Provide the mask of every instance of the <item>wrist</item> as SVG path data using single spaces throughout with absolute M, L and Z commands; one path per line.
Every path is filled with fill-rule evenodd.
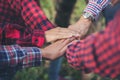
M 45 50 L 43 49 L 41 49 L 42 58 L 43 56 L 45 58 L 46 57 Z
M 86 18 L 82 15 L 80 18 L 80 20 L 83 20 L 85 22 L 92 23 L 92 20 L 87 18 Z
M 78 22 L 79 25 L 81 25 L 81 22 L 86 24 L 87 25 L 89 26 L 83 26 L 86 27 L 90 27 L 90 26 L 92 23 L 93 22 L 89 19 L 85 18 L 82 16 L 81 16 Z
M 94 16 L 90 13 L 88 12 L 83 12 L 82 17 L 91 21 L 92 22 L 96 21 L 95 20 Z

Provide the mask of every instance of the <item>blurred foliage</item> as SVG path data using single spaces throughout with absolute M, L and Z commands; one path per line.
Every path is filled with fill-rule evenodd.
M 75 5 L 73 13 L 71 17 L 71 23 L 73 23 L 77 21 L 80 17 L 86 5 L 85 0 L 77 0 L 76 5 Z
M 40 67 L 35 67 L 24 69 L 18 72 L 17 73 L 15 76 L 14 80 L 48 80 L 48 73 L 49 61 L 42 61 L 42 63 Z M 75 70 L 71 68 L 70 67 L 67 62 L 65 58 L 64 57 L 61 69 L 60 74 L 61 75 L 68 79 L 71 78 L 69 79 L 73 78 L 75 80 L 81 80 L 81 72 L 77 70 Z M 49 19 L 50 20 L 53 22 L 54 22 L 55 12 L 56 14 L 54 5 L 54 0 L 40 0 L 41 5 L 46 15 Z M 85 4 L 84 0 L 78 0 L 75 6 L 73 13 L 71 17 L 71 23 L 73 23 L 77 21 L 80 17 L 82 12 L 85 7 L 86 4 Z M 98 25 L 100 26 L 104 26 L 104 20 L 102 20 L 102 25 Z M 95 75 L 95 77 L 91 80 L 96 80 L 96 76 L 97 76 L 99 75 Z M 99 79 L 102 80 L 108 80 L 106 79 Z M 94 29 L 96 29 L 95 27 Z
M 49 19 L 49 20 L 53 21 L 54 20 L 55 10 L 54 4 L 54 0 L 40 0 L 40 2 L 41 6 L 44 11 L 46 15 Z

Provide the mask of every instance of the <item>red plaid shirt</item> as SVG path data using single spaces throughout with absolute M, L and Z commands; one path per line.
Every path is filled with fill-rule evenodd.
M 112 22 L 109 23 L 109 25 L 107 25 L 106 29 L 97 33 L 93 34 L 89 36 L 83 40 L 80 41 L 76 41 L 69 45 L 68 50 L 67 48 L 66 54 L 68 62 L 73 68 L 80 69 L 86 72 L 93 71 L 96 73 L 100 74 L 100 75 L 105 77 L 118 78 L 116 77 L 120 76 L 120 12 L 118 12 L 118 13 Z
M 39 2 L 39 0 L 0 0 L 0 44 L 8 45 L 9 44 L 18 44 L 22 46 L 36 46 L 41 47 L 43 44 L 45 40 L 44 35 L 44 31 L 48 30 L 54 27 L 49 20 L 48 20 L 40 7 Z

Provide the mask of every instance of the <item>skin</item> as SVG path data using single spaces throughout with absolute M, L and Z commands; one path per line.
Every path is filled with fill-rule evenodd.
M 54 43 L 42 49 L 41 48 L 42 53 L 42 57 L 52 60 L 53 60 L 63 55 L 64 55 L 65 52 L 69 43 L 75 39 L 73 38 L 68 38 L 70 39 L 65 39 L 57 41 Z
M 78 37 L 79 35 L 79 33 L 74 31 L 67 28 L 62 28 L 58 27 L 47 31 L 45 31 L 45 34 L 46 42 L 53 42 L 60 39 L 63 39 L 73 37 L 71 36 Z
M 82 16 L 81 17 L 76 23 L 69 26 L 68 28 L 72 30 L 76 31 L 80 34 L 79 35 L 80 38 L 84 36 L 88 31 L 90 26 L 91 26 L 92 22 L 91 20 L 87 19 Z
M 92 21 L 83 17 L 82 15 L 80 18 L 76 23 L 69 26 L 69 29 L 73 30 L 78 32 L 80 36 L 80 38 L 84 36 L 88 31 L 92 23 Z M 119 2 L 120 2 L 120 0 L 111 0 L 111 2 L 113 6 Z

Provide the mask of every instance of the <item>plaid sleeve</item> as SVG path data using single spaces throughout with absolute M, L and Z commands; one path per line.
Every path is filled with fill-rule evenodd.
M 17 45 L 7 45 L 9 46 L 0 45 L 0 69 L 3 69 L 8 67 L 19 68 L 19 69 L 22 68 L 30 67 L 35 66 L 39 66 L 41 62 L 42 58 L 40 49 L 36 47 L 21 47 Z
M 48 30 L 55 27 L 54 26 L 49 20 L 48 20 L 43 11 L 40 7 L 39 5 L 39 1 L 37 0 L 22 0 L 21 4 L 22 8 L 21 13 L 24 20 L 27 26 L 31 27 L 33 29 L 37 28 L 43 30 L 44 31 Z
M 92 14 L 95 18 L 96 19 L 97 19 L 101 11 L 109 4 L 111 0 L 89 0 L 89 2 L 84 11 L 84 12 L 88 12 Z
M 17 17 L 13 17 L 16 18 L 20 19 L 21 20 L 17 21 L 18 23 L 22 21 L 22 23 L 25 23 L 23 24 L 25 25 L 21 24 L 18 25 L 22 25 L 24 29 L 24 30 L 19 31 L 20 35 L 21 33 L 22 35 L 19 39 L 18 41 L 17 39 L 17 44 L 24 46 L 36 46 L 40 47 L 43 46 L 44 42 L 45 42 L 44 31 L 54 28 L 54 26 L 48 19 L 45 15 L 39 4 L 39 0 L 8 0 L 6 2 L 8 1 L 11 9 L 13 9 L 10 11 L 16 13 Z M 4 0 L 3 3 L 5 2 Z
M 31 31 L 31 30 L 28 29 L 30 28 L 24 28 L 26 27 L 16 24 L 6 23 L 2 24 L 4 23 L 0 23 L 0 44 L 6 45 L 17 44 L 21 45 L 22 46 L 36 46 L 41 47 L 43 44 L 45 40 L 44 37 L 44 31 L 39 29 L 35 29 Z
M 97 33 L 93 34 L 89 36 L 83 40 L 79 41 L 76 41 L 69 45 L 67 51 L 66 50 L 66 55 L 68 62 L 72 67 L 76 69 L 80 69 L 86 72 L 93 71 L 96 73 L 97 73 L 104 77 L 108 77 L 115 78 L 119 76 L 120 74 L 120 11 L 119 13 L 111 23 L 110 22 L 106 29 Z

